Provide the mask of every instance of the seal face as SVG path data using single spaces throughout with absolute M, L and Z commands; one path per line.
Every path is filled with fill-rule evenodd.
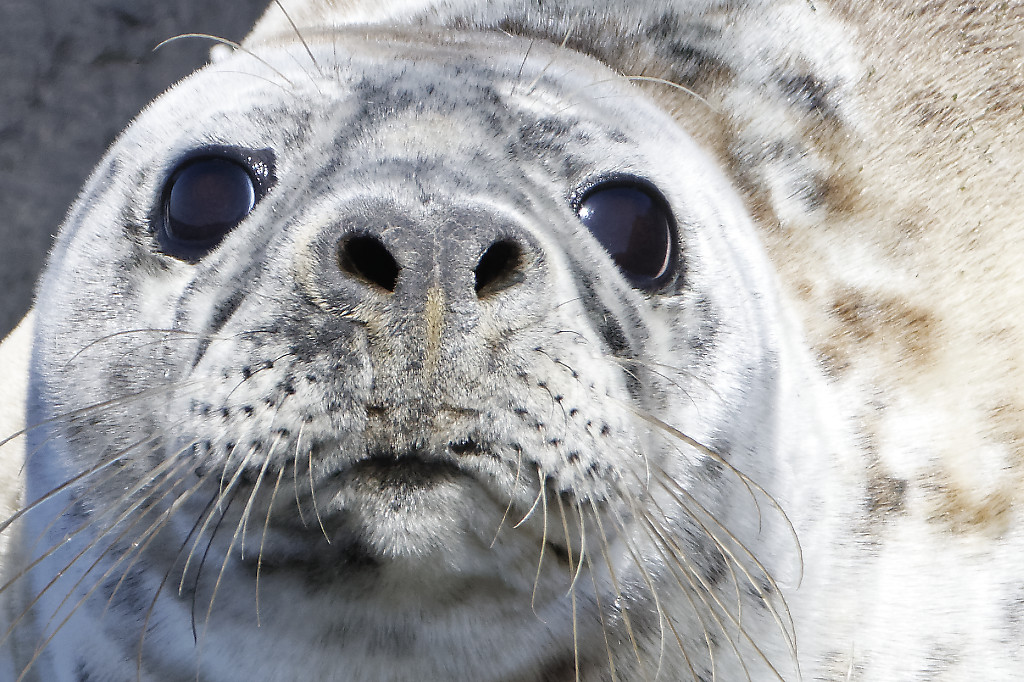
M 69 414 L 31 437 L 48 455 L 29 460 L 29 498 L 41 497 L 70 478 L 76 482 L 44 507 L 66 508 L 62 515 L 32 514 L 32 529 L 53 544 L 34 571 L 39 611 L 70 619 L 54 633 L 41 674 L 71 679 L 77 670 L 121 680 L 139 673 L 157 679 L 331 679 L 328 670 L 346 669 L 346 679 L 517 678 L 653 674 L 650 647 L 666 648 L 665 671 L 708 670 L 706 642 L 688 602 L 661 602 L 666 584 L 683 580 L 690 598 L 708 600 L 744 584 L 747 614 L 784 653 L 790 632 L 772 622 L 781 610 L 770 575 L 709 520 L 729 515 L 719 502 L 747 485 L 720 453 L 744 451 L 775 457 L 757 441 L 779 419 L 763 392 L 777 390 L 776 323 L 748 301 L 774 287 L 741 205 L 713 164 L 672 119 L 594 61 L 564 51 L 491 35 L 394 31 L 310 38 L 311 55 L 278 49 L 238 55 L 185 81 L 137 120 L 101 166 L 88 198 L 71 219 L 43 282 L 55 298 L 37 320 L 34 420 Z M 778 513 L 766 512 L 764 531 L 795 547 Z M 90 327 L 90 344 L 70 344 L 59 329 Z M 100 645 L 116 649 L 98 661 L 88 653 Z M 679 562 L 680 542 L 701 548 Z
M 770 263 L 766 247 L 797 241 L 796 228 L 839 211 L 822 141 L 852 131 L 851 60 L 841 39 L 824 48 L 812 39 L 842 34 L 824 11 L 800 3 L 642 3 L 629 10 L 563 3 L 553 10 L 461 6 L 378 9 L 310 3 L 285 21 L 271 12 L 244 47 L 180 83 L 141 114 L 103 160 L 67 220 L 40 285 L 30 368 L 25 503 L 8 574 L 10 667 L 21 680 L 404 680 L 877 679 L 901 671 L 884 640 L 890 626 L 862 630 L 865 596 L 897 571 L 890 557 L 907 547 L 891 539 L 907 527 L 928 548 L 926 485 L 891 474 L 924 446 L 876 452 L 858 424 L 873 393 L 862 363 L 842 378 L 838 346 L 810 347 L 789 289 L 795 264 Z M 678 112 L 625 78 L 609 37 L 622 35 L 653 66 L 672 60 L 680 80 L 726 93 L 714 104 L 674 88 L 679 98 L 738 127 L 730 169 L 717 146 L 681 125 Z M 828 314 L 868 337 L 867 302 L 852 295 Z M 954 629 L 937 627 L 918 640 L 923 652 L 949 645 Z M 961 561 L 960 566 L 992 565 L 1002 590 L 1010 561 Z M 1014 669 L 1012 651 L 987 658 L 995 670 Z M 1019 543 L 1009 531 L 992 545 L 1012 556 Z M 578 14 L 576 33 L 558 22 Z M 735 37 L 760 36 L 757 50 Z

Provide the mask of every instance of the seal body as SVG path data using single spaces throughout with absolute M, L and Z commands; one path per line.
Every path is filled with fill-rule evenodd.
M 907 19 L 799 2 L 484 3 L 275 3 L 246 42 L 156 100 L 109 151 L 71 212 L 38 288 L 25 404 L 25 493 L 6 533 L 7 666 L 17 680 L 331 680 L 948 679 L 1009 678 L 1022 667 L 1017 392 L 1018 325 L 1010 314 L 1022 288 L 1004 244 L 1010 222 L 983 197 L 1020 171 L 1002 131 L 924 96 L 902 100 L 892 93 L 894 53 L 879 29 Z M 935 180 L 936 155 L 953 148 L 959 195 Z M 990 78 L 1008 112 L 1016 101 L 1012 78 L 993 66 Z M 988 8 L 972 20 L 997 30 L 1012 12 Z M 977 127 L 970 151 L 955 146 L 964 120 Z M 920 77 L 936 77 L 924 57 L 905 51 Z M 943 7 L 924 23 L 946 27 Z M 970 337 L 991 345 L 966 353 Z M 901 135 L 879 135 L 894 120 Z

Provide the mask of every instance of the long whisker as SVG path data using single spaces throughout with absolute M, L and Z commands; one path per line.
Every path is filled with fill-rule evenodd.
M 640 571 L 642 577 L 647 586 L 654 605 L 654 609 L 658 616 L 659 622 L 660 637 L 658 662 L 653 677 L 657 678 L 663 666 L 665 650 L 665 624 L 666 616 L 659 597 L 657 589 L 644 561 L 638 554 L 635 548 L 626 535 L 629 525 L 626 521 L 616 514 L 615 519 L 623 533 L 623 546 L 635 565 Z M 631 511 L 634 516 L 641 515 L 634 507 Z
M 609 553 L 610 547 L 607 534 L 602 521 L 600 512 L 595 501 L 591 500 L 591 504 L 594 512 L 593 516 L 602 542 L 602 555 L 618 601 L 622 599 L 622 593 L 619 580 Z M 623 620 L 627 635 L 630 641 L 638 664 L 643 665 L 643 661 L 633 627 L 627 610 L 623 607 L 619 612 Z
M 286 468 L 282 466 L 279 471 L 268 505 L 262 533 L 257 561 L 255 584 L 256 609 L 257 627 L 261 627 L 260 610 L 260 582 L 263 560 L 265 543 L 275 500 Z
M 689 492 L 665 476 L 661 483 L 669 494 L 673 494 L 684 508 L 681 498 L 685 498 L 691 504 L 697 507 L 736 547 L 740 548 L 744 556 L 752 562 L 782 602 L 782 611 L 777 610 L 771 600 L 745 565 L 727 545 L 719 540 L 717 533 L 691 514 L 691 518 L 715 543 L 718 549 L 729 557 L 729 567 L 738 567 L 748 583 L 772 614 L 784 637 L 793 659 L 797 660 L 797 645 L 794 634 L 795 628 L 790 609 L 783 593 L 772 574 L 742 542 L 723 525 L 697 500 Z M 677 491 L 670 490 L 668 480 Z
M 225 483 L 226 474 L 222 472 L 218 485 L 218 491 L 214 498 L 215 508 L 208 513 L 187 557 L 182 572 L 182 577 L 178 587 L 178 595 L 182 594 L 189 567 L 199 543 L 214 515 L 215 511 L 221 507 L 229 492 L 231 496 L 227 506 L 229 507 L 234 498 L 233 490 L 240 474 L 240 468 L 233 478 Z M 234 452 L 234 447 L 226 455 L 225 469 Z M 196 586 L 198 587 L 199 574 L 201 573 L 201 566 L 197 571 Z M 227 512 L 226 506 L 220 517 L 221 520 Z M 203 556 L 203 561 L 209 549 L 208 544 Z M 211 536 L 210 541 L 211 543 L 216 531 Z
M 94 339 L 80 348 L 64 363 L 63 367 L 67 368 L 80 356 L 87 351 L 97 345 L 118 337 L 131 335 L 148 333 L 152 334 L 179 335 L 187 337 L 188 339 L 203 338 L 209 338 L 200 333 L 185 330 L 169 328 L 139 328 L 135 329 L 123 330 L 104 335 Z M 168 339 L 157 340 L 156 343 L 162 343 Z
M 311 500 L 314 512 L 321 531 L 328 544 L 332 543 L 323 521 L 319 508 L 316 495 L 316 488 L 313 475 L 313 449 L 309 447 L 308 456 L 308 474 L 310 489 Z
M 154 52 L 169 44 L 183 39 L 196 38 L 203 39 L 222 44 L 244 53 L 251 57 L 265 66 L 286 82 L 290 86 L 294 87 L 295 84 L 280 71 L 268 62 L 240 44 L 236 42 L 210 34 L 200 33 L 184 33 L 166 39 L 162 41 L 153 48 Z
M 262 483 L 266 471 L 272 458 L 274 448 L 279 441 L 278 437 L 270 446 L 248 499 L 227 548 L 224 553 L 224 558 L 214 584 L 211 596 L 207 606 L 207 610 L 205 618 L 203 639 L 205 642 L 205 634 L 209 627 L 215 601 L 233 550 L 236 544 L 241 538 L 240 554 L 244 559 L 244 540 L 245 528 L 255 500 Z M 253 453 L 252 449 L 244 462 L 240 465 L 235 475 L 237 478 L 247 466 L 247 461 Z
M 649 82 L 667 86 L 671 88 L 676 89 L 692 97 L 705 105 L 712 111 L 719 114 L 725 113 L 724 111 L 716 107 L 707 99 L 691 89 L 682 85 L 666 79 L 657 77 L 637 75 L 626 75 L 622 77 L 631 82 Z
M 274 0 L 274 3 L 285 17 L 299 41 L 302 45 L 321 78 L 325 77 L 320 65 L 314 56 L 305 38 L 289 14 L 284 7 L 280 0 Z
M 43 589 L 39 590 L 19 617 L 19 621 L 44 595 L 64 577 L 65 573 L 90 551 L 97 547 L 107 534 L 131 516 L 138 509 L 143 508 L 143 514 L 114 538 L 108 546 L 67 592 L 65 597 L 54 611 L 47 627 L 84 579 L 120 541 L 140 523 L 151 506 L 147 506 L 147 498 L 141 498 L 133 504 L 124 509 L 118 517 L 108 524 L 56 573 Z M 172 480 L 172 485 L 160 499 L 171 493 L 177 482 L 174 477 L 176 470 L 164 473 L 163 479 L 153 487 L 157 490 L 168 480 Z M 59 541 L 43 557 L 49 557 L 67 543 Z M 106 518 L 107 514 L 103 514 L 81 529 L 94 528 L 99 520 Z M 121 505 L 120 500 L 109 508 L 114 510 Z M 133 494 L 122 498 L 122 500 L 130 499 Z
M 98 402 L 59 414 L 37 422 L 0 439 L 0 447 L 36 429 L 53 424 L 66 421 L 70 422 L 77 418 L 110 408 L 117 407 L 150 397 L 154 397 L 174 390 L 191 388 L 203 384 L 204 382 L 196 380 L 186 382 L 174 381 L 141 391 Z
M 298 480 L 300 443 L 302 438 L 304 424 L 301 420 L 297 431 L 293 448 L 293 481 L 294 495 L 298 517 L 304 528 L 308 526 L 300 499 Z
M 802 581 L 803 565 L 803 559 L 802 548 L 795 527 L 783 508 L 773 496 L 765 489 L 736 468 L 719 454 L 672 426 L 652 415 L 643 413 L 633 408 L 629 408 L 636 416 L 654 426 L 659 430 L 673 437 L 698 451 L 724 467 L 734 475 L 743 483 L 757 505 L 755 492 L 761 494 L 781 516 L 794 542 L 794 546 L 798 555 L 798 564 L 800 568 L 800 576 L 797 582 Z
M 244 561 L 245 553 L 245 543 L 249 519 L 255 499 L 262 484 L 264 477 L 274 453 L 274 449 L 280 440 L 278 436 L 268 449 L 267 454 L 260 469 L 246 505 L 243 510 L 242 518 L 239 523 L 241 534 L 241 539 L 239 546 L 240 558 Z
M 569 565 L 570 583 L 568 594 L 571 603 L 575 681 L 579 682 L 580 676 L 579 645 L 578 620 L 576 592 L 576 579 L 579 573 L 579 569 L 574 569 L 574 555 L 572 541 L 561 495 L 555 495 L 556 500 L 562 525 L 563 533 L 565 539 Z M 582 567 L 582 554 L 578 565 Z
M 114 510 L 127 501 L 153 480 L 140 482 L 125 492 L 121 497 L 109 504 L 104 512 L 84 523 L 74 530 L 67 533 L 58 541 L 53 544 L 49 548 L 20 570 L 0 587 L 0 592 L 7 590 L 15 583 L 82 533 L 95 527 L 105 519 L 114 514 Z M 141 500 L 135 505 L 131 506 L 117 519 L 106 527 L 96 537 L 102 537 L 124 519 L 135 508 L 145 500 Z M 58 573 L 47 587 L 37 594 L 33 603 L 39 599 L 42 595 L 61 575 L 66 570 L 87 550 L 92 547 L 92 543 Z M 12 625 L 0 641 L 6 640 L 13 629 Z M 52 522 L 47 528 L 52 527 Z M 169 459 L 168 463 L 174 461 Z
M 136 664 L 137 670 L 137 681 L 141 681 L 143 661 L 144 644 L 150 621 L 160 595 L 170 578 L 175 566 L 189 544 L 189 541 L 198 530 L 204 517 L 212 510 L 217 499 L 213 496 L 197 517 L 189 532 L 183 540 L 173 560 L 168 563 L 168 567 L 163 576 L 146 611 L 140 634 Z M 189 496 L 203 484 L 206 483 L 205 479 L 201 479 L 193 490 L 189 492 Z
M 531 607 L 536 615 L 536 595 L 540 578 L 545 551 L 547 546 L 548 528 L 547 497 L 545 481 L 545 477 L 540 467 L 537 470 L 539 481 L 540 492 L 542 503 L 542 527 L 541 549 L 539 554 L 531 599 Z
M 598 585 L 596 576 L 591 561 L 590 556 L 586 555 L 584 558 L 588 568 L 593 586 L 593 593 L 600 623 L 608 662 L 610 675 L 613 682 L 617 682 L 618 678 L 616 672 L 616 668 L 605 614 L 600 595 L 601 591 Z
M 196 620 L 196 610 L 201 579 L 206 562 L 223 522 L 230 510 L 236 498 L 237 490 L 233 488 L 230 492 L 230 496 L 215 524 L 197 568 L 195 581 L 193 587 L 190 618 L 193 642 L 198 644 L 198 632 Z M 219 496 L 215 499 L 216 503 L 210 510 L 207 521 L 221 505 L 222 501 Z M 186 577 L 183 570 L 182 577 L 182 585 Z M 197 543 L 202 534 L 202 529 L 195 543 Z M 207 525 L 204 523 L 204 530 Z
M 509 497 L 509 501 L 507 505 L 489 547 L 493 548 L 514 504 L 516 492 L 519 488 L 522 465 L 522 448 L 515 445 L 514 449 L 517 455 L 516 472 Z
M 53 629 L 52 633 L 41 642 L 37 647 L 31 658 L 23 669 L 18 679 L 21 682 L 46 648 L 52 641 L 60 631 L 70 620 L 84 603 L 99 589 L 105 579 L 111 575 L 122 563 L 134 554 L 134 552 L 128 552 L 117 558 L 103 574 L 96 580 L 94 584 L 77 602 L 71 609 L 64 619 Z M 159 515 L 156 521 L 140 535 L 140 539 L 150 538 L 155 537 L 155 533 L 159 531 L 170 517 L 177 505 L 173 505 Z M 67 597 L 58 606 L 50 620 L 43 629 L 48 629 L 52 622 L 52 618 L 57 616 L 60 610 L 67 601 Z M 91 566 L 86 572 L 72 588 L 68 595 L 69 597 L 92 568 Z M 62 576 L 64 570 L 58 572 L 57 576 L 51 581 L 51 585 Z M 109 552 L 118 541 L 117 538 L 102 554 Z M 73 565 L 82 554 L 81 552 L 67 566 Z M 93 542 L 85 549 L 87 550 L 94 546 Z M 135 524 L 131 524 L 127 530 L 131 530 Z M 165 495 L 170 493 L 174 486 L 172 487 Z M 118 523 L 126 517 L 122 516 Z M 143 545 L 148 547 L 148 541 Z M 38 600 L 38 594 L 36 598 L 33 603 Z M 182 502 L 181 498 L 176 502 Z M 147 510 L 153 508 L 147 506 Z M 186 500 L 188 496 L 183 496 Z M 123 533 L 118 537 L 123 537 Z M 50 584 L 44 590 L 49 588 Z M 97 564 L 93 563 L 93 567 Z
M 665 561 L 680 591 L 686 598 L 691 607 L 693 613 L 701 625 L 713 674 L 716 669 L 716 656 L 707 622 L 701 612 L 706 612 L 724 635 L 749 680 L 750 674 L 738 646 L 714 608 L 715 604 L 719 605 L 725 613 L 729 612 L 716 598 L 712 597 L 715 603 L 709 602 L 706 594 L 711 593 L 711 587 L 702 577 L 698 569 L 686 558 L 686 554 L 676 545 L 664 537 L 661 531 L 653 526 L 651 520 L 645 517 L 646 532 L 651 539 L 655 540 L 655 546 Z M 704 608 L 699 608 L 693 599 L 695 595 Z M 680 572 L 688 584 L 684 586 L 679 577 Z M 690 661 L 684 650 L 684 656 Z
M 666 551 L 662 542 L 658 541 L 654 543 L 657 550 L 669 568 L 674 580 L 689 604 L 692 612 L 700 623 L 711 667 L 713 679 L 715 677 L 716 663 L 716 655 L 709 628 L 702 611 L 706 610 L 721 630 L 725 632 L 724 625 L 707 602 L 694 580 L 696 570 L 684 555 Z M 698 677 L 685 647 L 670 618 L 669 623 L 687 665 L 695 679 Z M 745 668 L 742 658 L 731 637 L 725 635 L 740 661 L 741 666 Z M 693 595 L 697 595 L 705 609 L 698 608 Z M 687 586 L 680 580 L 679 572 L 685 577 Z M 654 539 L 661 540 L 656 535 L 652 535 Z

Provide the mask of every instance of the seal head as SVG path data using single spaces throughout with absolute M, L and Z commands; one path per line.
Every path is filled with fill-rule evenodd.
M 796 580 L 800 561 L 792 526 L 813 527 L 813 513 L 787 518 L 767 490 L 788 490 L 791 476 L 820 476 L 822 462 L 793 465 L 792 451 L 821 446 L 818 419 L 795 387 L 807 364 L 777 304 L 774 281 L 744 209 L 715 165 L 668 115 L 603 65 L 578 53 L 518 38 L 443 30 L 366 29 L 305 34 L 305 41 L 238 53 L 190 77 L 141 114 L 101 164 L 69 218 L 41 285 L 49 298 L 36 325 L 29 421 L 47 425 L 32 431 L 29 500 L 60 491 L 29 514 L 29 534 L 44 536 L 32 579 L 43 654 L 31 667 L 46 679 L 336 679 L 537 679 L 725 675 L 794 664 L 793 637 L 777 580 Z

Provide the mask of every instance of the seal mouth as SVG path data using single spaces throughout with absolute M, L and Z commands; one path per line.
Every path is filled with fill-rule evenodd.
M 468 475 L 455 464 L 447 460 L 429 457 L 419 450 L 409 452 L 396 455 L 383 453 L 377 453 L 355 463 L 331 477 L 337 480 L 350 483 L 356 482 L 377 483 L 381 492 L 388 490 L 396 492 L 431 490 L 443 484 Z

